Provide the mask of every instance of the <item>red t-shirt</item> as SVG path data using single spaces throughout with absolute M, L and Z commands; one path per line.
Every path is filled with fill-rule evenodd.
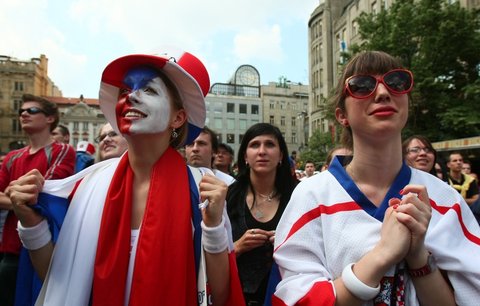
M 72 146 L 58 142 L 54 142 L 32 154 L 29 153 L 30 146 L 9 152 L 5 158 L 2 166 L 0 170 L 0 191 L 3 192 L 8 186 L 10 182 L 17 179 L 31 170 L 36 169 L 42 173 L 46 179 L 59 179 L 67 177 L 74 173 L 75 161 L 75 151 Z M 16 229 L 18 220 L 13 211 L 9 211 L 7 218 L 4 225 L 2 242 L 0 245 L 0 252 L 19 254 L 21 247 L 21 243 Z

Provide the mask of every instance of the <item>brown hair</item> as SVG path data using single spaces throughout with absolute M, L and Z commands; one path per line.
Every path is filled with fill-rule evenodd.
M 339 108 L 342 112 L 346 112 L 345 105 L 345 100 L 346 96 L 344 89 L 346 80 L 351 76 L 358 74 L 383 74 L 393 69 L 403 68 L 400 60 L 382 51 L 365 51 L 355 55 L 345 66 L 340 77 L 333 96 L 330 101 L 330 107 L 335 113 L 335 109 Z M 350 127 L 343 127 L 341 139 L 343 145 L 347 148 L 351 150 L 353 149 L 353 145 L 352 132 Z
M 58 106 L 54 103 L 44 98 L 30 94 L 24 94 L 22 97 L 22 105 L 26 102 L 36 102 L 40 104 L 40 108 L 44 111 L 47 116 L 52 116 L 54 117 L 54 121 L 50 126 L 50 132 L 52 132 L 57 126 L 59 122 L 59 115 Z
M 168 90 L 173 103 L 173 107 L 177 110 L 185 109 L 183 105 L 184 101 L 182 100 L 178 90 L 174 84 L 162 71 L 157 69 L 159 76 L 165 84 Z M 186 141 L 188 133 L 188 118 L 180 128 L 176 129 L 177 137 L 173 137 L 171 136 L 170 140 L 170 144 L 173 148 L 178 149 L 183 146 Z

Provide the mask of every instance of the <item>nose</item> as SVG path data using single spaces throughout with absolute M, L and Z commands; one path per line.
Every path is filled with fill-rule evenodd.
M 380 101 L 385 99 L 389 99 L 390 95 L 390 93 L 387 88 L 384 84 L 379 82 L 379 83 L 377 86 L 375 93 L 375 99 L 376 101 Z
M 134 91 L 132 91 L 129 95 L 128 93 L 127 100 L 132 103 L 138 103 L 136 104 L 140 103 L 140 101 L 137 93 L 138 91 L 136 90 Z

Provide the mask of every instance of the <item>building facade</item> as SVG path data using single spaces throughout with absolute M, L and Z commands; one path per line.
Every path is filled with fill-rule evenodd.
M 283 79 L 279 82 L 271 82 L 267 85 L 262 85 L 261 90 L 261 96 L 263 107 L 263 121 L 270 123 L 278 127 L 281 131 L 286 141 L 289 151 L 295 151 L 300 152 L 307 147 L 309 134 L 308 127 L 308 85 L 305 85 L 289 82 Z

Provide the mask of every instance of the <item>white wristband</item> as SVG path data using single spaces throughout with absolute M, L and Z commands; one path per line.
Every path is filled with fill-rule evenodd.
M 344 268 L 342 274 L 342 279 L 345 286 L 353 295 L 360 299 L 364 301 L 368 301 L 373 299 L 379 294 L 380 290 L 380 284 L 374 288 L 367 285 L 358 279 L 354 273 L 352 268 L 353 268 L 354 263 L 351 263 Z
M 201 222 L 202 234 L 202 243 L 203 247 L 206 252 L 214 254 L 223 252 L 224 250 L 228 248 L 228 239 L 227 232 L 224 226 L 225 222 L 222 215 L 222 221 L 218 226 L 214 227 L 207 227 L 202 220 Z
M 51 241 L 52 237 L 47 220 L 43 219 L 40 223 L 32 227 L 25 228 L 21 224 L 18 220 L 17 226 L 17 230 L 21 241 L 24 247 L 29 250 L 36 250 L 41 248 L 47 244 Z

